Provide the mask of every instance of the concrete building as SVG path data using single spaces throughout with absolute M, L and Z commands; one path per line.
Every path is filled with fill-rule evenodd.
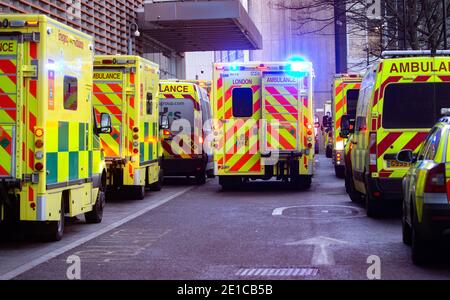
M 315 83 L 315 104 L 317 108 L 323 107 L 323 103 L 331 98 L 331 87 L 332 79 L 335 73 L 335 62 L 334 29 L 332 25 L 325 29 L 324 34 L 299 35 L 296 29 L 296 23 L 293 21 L 295 12 L 285 10 L 281 10 L 275 7 L 276 0 L 248 0 L 244 2 L 248 10 L 248 14 L 261 33 L 263 42 L 262 43 L 263 47 L 259 50 L 243 51 L 234 51 L 235 49 L 230 48 L 225 51 L 214 52 L 214 61 L 219 62 L 248 61 L 283 61 L 297 55 L 303 56 L 313 62 L 316 76 Z M 197 74 L 199 69 L 207 70 L 211 68 L 211 54 L 207 53 L 201 53 L 199 54 L 188 54 L 187 59 L 187 76 L 192 78 Z M 333 11 L 323 12 L 317 17 L 327 18 L 332 17 Z
M 129 52 L 141 55 L 159 64 L 162 78 L 186 78 L 185 59 L 185 53 L 192 51 L 215 51 L 224 49 L 229 44 L 235 49 L 257 49 L 261 47 L 261 35 L 249 17 L 239 0 L 148 0 L 31 0 L 2 0 L 0 4 L 0 13 L 30 13 L 45 14 L 52 18 L 92 35 L 95 39 L 95 49 L 97 54 L 125 54 Z M 219 28 L 226 33 L 228 40 L 217 34 Z M 141 33 L 138 37 L 134 35 L 137 29 Z M 129 51 L 129 42 L 132 46 Z

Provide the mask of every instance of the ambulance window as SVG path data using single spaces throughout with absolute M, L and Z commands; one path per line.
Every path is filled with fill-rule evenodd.
M 359 90 L 357 89 L 351 89 L 347 91 L 346 99 L 347 101 L 347 114 L 352 118 L 354 118 L 356 115 L 357 106 L 359 94 Z
M 150 92 L 147 93 L 146 102 L 146 107 L 147 115 L 152 115 L 153 113 L 153 94 Z
M 78 87 L 77 78 L 68 76 L 64 76 L 64 109 L 69 110 L 77 110 L 78 98 Z
M 239 118 L 247 118 L 252 117 L 253 113 L 253 90 L 250 88 L 234 88 L 232 92 L 232 104 L 233 116 Z
M 436 121 L 436 118 L 434 108 L 434 83 L 401 83 L 399 84 L 390 84 L 386 87 L 384 95 L 384 101 L 382 122 L 383 128 L 390 129 L 428 128 L 431 128 Z

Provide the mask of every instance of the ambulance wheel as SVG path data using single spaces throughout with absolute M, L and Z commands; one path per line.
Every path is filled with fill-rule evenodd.
M 335 166 L 334 169 L 335 169 L 335 173 L 336 177 L 341 179 L 345 178 L 345 167 L 343 166 Z
M 162 190 L 163 182 L 164 178 L 163 171 L 164 170 L 160 169 L 158 177 L 158 181 L 154 183 L 149 185 L 150 192 L 151 191 L 155 191 L 157 192 Z
M 106 201 L 105 192 L 103 187 L 100 187 L 99 190 L 96 201 L 92 208 L 92 211 L 85 213 L 85 217 L 86 223 L 91 224 L 98 224 L 102 222 L 104 208 Z
M 418 220 L 416 213 L 414 212 L 412 229 L 411 236 L 412 236 L 411 241 L 412 250 L 411 255 L 412 260 L 415 265 L 422 265 L 427 262 L 427 244 L 425 240 L 418 230 L 417 229 L 419 223 Z M 415 208 L 410 208 L 415 210 Z
M 405 216 L 403 216 L 402 219 L 402 240 L 405 245 L 411 246 L 412 242 L 412 230 L 410 226 L 407 223 L 405 219 Z
M 291 177 L 291 182 L 294 186 L 300 190 L 307 190 L 311 188 L 312 180 L 312 176 L 296 176 L 292 178 Z
M 355 189 L 352 175 L 350 174 L 346 171 L 345 182 L 346 191 L 350 198 L 352 202 L 357 203 L 361 203 L 363 199 L 363 195 Z
M 219 176 L 219 183 L 222 187 L 223 190 L 228 190 L 238 188 L 242 185 L 243 181 L 241 177 L 235 176 Z
M 366 209 L 366 213 L 369 218 L 380 218 L 383 216 L 384 212 L 382 201 L 381 199 L 374 199 L 374 198 L 370 196 L 370 192 L 366 187 L 365 201 Z
M 384 202 L 382 198 L 380 197 L 375 199 L 372 195 L 372 191 L 368 182 L 367 177 L 365 183 L 365 188 L 366 192 L 364 198 L 365 196 L 365 199 L 366 213 L 369 218 L 379 218 L 383 217 L 385 213 Z
M 145 197 L 145 185 L 141 186 L 135 186 L 131 187 L 132 193 L 132 198 L 136 200 L 143 200 Z
M 206 176 L 205 172 L 201 172 L 199 173 L 195 176 L 195 180 L 198 185 L 204 185 L 206 182 Z
M 65 213 L 64 196 L 62 200 L 61 199 L 60 217 L 58 221 L 50 221 L 46 223 L 45 222 L 44 236 L 45 240 L 51 242 L 55 241 L 59 241 L 62 239 L 64 231 L 64 221 Z
M 213 179 L 215 178 L 214 171 L 213 169 L 209 170 L 207 172 L 207 178 L 209 179 Z

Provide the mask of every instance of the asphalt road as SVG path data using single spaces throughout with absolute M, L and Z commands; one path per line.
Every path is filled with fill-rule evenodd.
M 192 186 L 184 180 L 171 180 L 160 194 L 151 194 L 142 202 L 119 200 L 108 204 L 106 223 L 97 228 L 81 224 L 74 224 L 69 227 L 62 243 L 42 244 L 26 240 L 4 241 L 0 243 L 0 276 L 6 274 L 17 279 L 65 279 L 68 267 L 67 258 L 74 255 L 81 259 L 81 279 L 302 279 L 368 279 L 367 273 L 380 275 L 382 279 L 450 279 L 450 264 L 446 249 L 436 254 L 435 261 L 424 267 L 415 267 L 410 260 L 410 249 L 402 243 L 400 219 L 397 215 L 377 221 L 367 218 L 362 206 L 351 203 L 345 192 L 343 181 L 335 178 L 329 161 L 321 157 L 311 190 L 305 192 L 286 189 L 283 184 L 272 182 L 258 182 L 249 184 L 244 190 L 223 192 L 215 179 L 200 187 Z M 31 255 L 36 252 L 48 255 L 39 261 L 39 255 Z M 135 215 L 143 208 L 148 211 L 139 216 Z M 379 259 L 381 264 L 374 269 L 373 263 Z M 76 246 L 79 240 L 86 243 Z M 127 217 L 126 222 L 116 223 Z

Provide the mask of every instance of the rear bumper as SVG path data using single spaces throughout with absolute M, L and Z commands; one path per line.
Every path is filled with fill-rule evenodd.
M 402 200 L 402 182 L 403 178 L 369 178 L 368 182 L 371 193 L 380 193 L 376 195 L 371 195 L 377 198 L 382 198 L 388 200 Z
M 185 159 L 177 158 L 163 158 L 161 161 L 161 167 L 163 170 L 165 176 L 194 176 L 200 173 L 205 172 L 207 164 L 207 157 L 200 157 L 194 158 Z
M 422 223 L 420 223 L 418 230 L 420 230 L 421 235 L 425 238 L 429 238 L 435 240 L 441 239 L 445 238 L 446 241 L 450 241 L 450 204 L 425 204 L 423 208 L 423 216 Z

